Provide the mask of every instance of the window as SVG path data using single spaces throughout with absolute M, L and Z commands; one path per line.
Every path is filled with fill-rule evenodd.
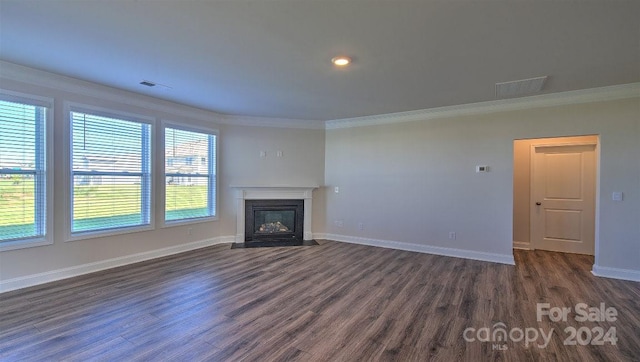
M 173 221 L 216 216 L 216 134 L 169 128 L 165 128 L 165 220 Z M 201 160 L 201 162 L 194 162 L 194 160 Z
M 76 111 L 71 111 L 71 137 L 70 152 L 72 184 L 71 189 L 71 234 L 145 226 L 149 226 L 151 222 L 151 124 Z
M 4 246 L 21 244 L 24 242 L 45 240 L 47 232 L 47 172 L 46 168 L 47 116 L 47 107 L 0 100 L 0 245 Z

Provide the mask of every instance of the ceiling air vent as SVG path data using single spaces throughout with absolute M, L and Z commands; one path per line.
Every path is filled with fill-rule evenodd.
M 156 83 L 154 83 L 150 81 L 148 81 L 144 80 L 139 83 L 139 84 L 150 87 L 152 87 L 156 86 Z
M 541 91 L 547 78 L 547 76 L 533 78 L 513 81 L 498 83 L 495 84 L 495 88 L 496 98 L 509 98 L 534 94 Z

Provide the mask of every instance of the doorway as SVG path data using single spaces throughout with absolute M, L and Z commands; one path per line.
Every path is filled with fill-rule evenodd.
M 529 249 L 537 249 L 594 255 L 595 245 L 595 204 L 598 136 L 577 136 L 552 138 L 514 140 L 514 187 L 513 232 L 514 248 Z

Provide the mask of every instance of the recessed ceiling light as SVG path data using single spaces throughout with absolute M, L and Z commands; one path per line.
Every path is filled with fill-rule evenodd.
M 337 66 L 342 67 L 349 65 L 351 63 L 352 59 L 346 56 L 338 56 L 331 59 L 332 63 Z

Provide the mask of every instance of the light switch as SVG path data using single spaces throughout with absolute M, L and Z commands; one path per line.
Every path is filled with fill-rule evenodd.
M 623 193 L 621 192 L 613 192 L 612 195 L 612 200 L 615 201 L 622 201 L 623 199 Z
M 266 158 L 267 156 L 267 152 L 265 151 L 260 151 L 260 158 Z
M 283 151 L 279 150 L 277 151 L 276 152 L 276 156 L 279 157 L 283 157 Z
M 334 188 L 334 192 L 336 193 L 340 193 L 338 192 L 340 191 L 338 186 L 335 186 Z

